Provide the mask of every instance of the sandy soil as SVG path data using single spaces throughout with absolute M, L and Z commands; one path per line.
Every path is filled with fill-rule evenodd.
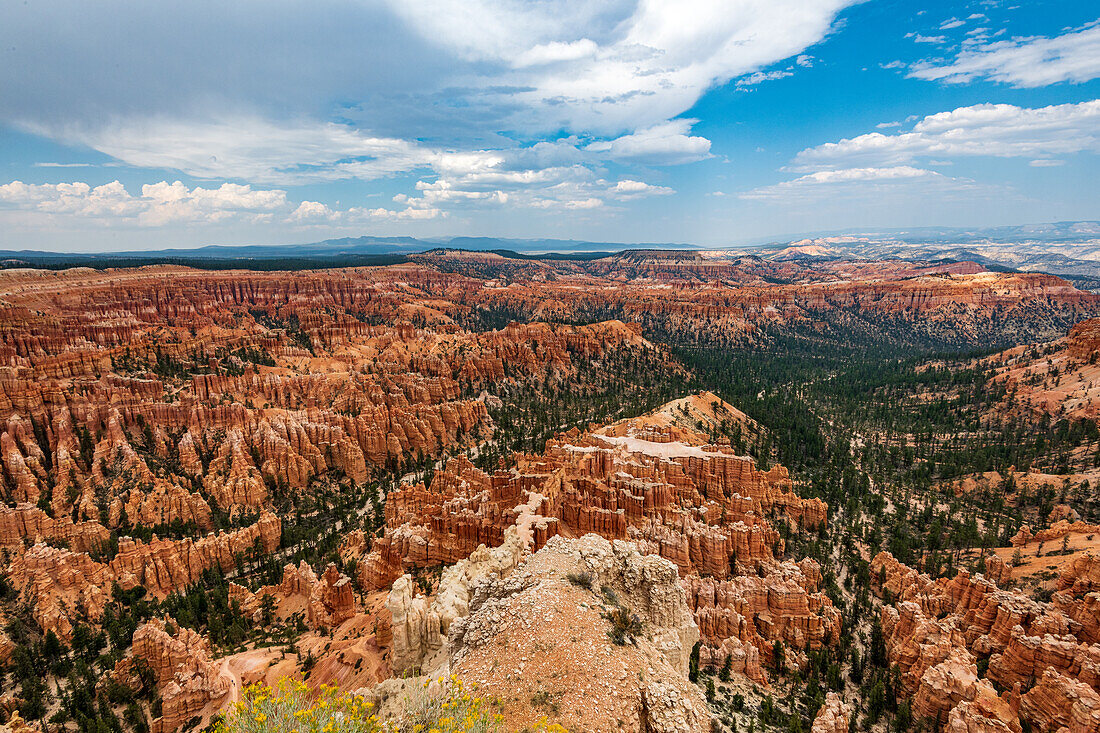
M 994 552 L 1012 569 L 1012 578 L 1021 589 L 1048 590 L 1056 589 L 1057 579 L 1063 568 L 1077 556 L 1087 551 L 1100 555 L 1100 534 L 1069 533 L 1068 538 L 1069 554 L 1062 554 L 1063 540 L 1059 539 L 1045 542 L 1032 542 L 1022 547 L 1011 547 L 997 548 Z M 1015 568 L 1012 564 L 1012 559 L 1018 549 L 1023 563 Z

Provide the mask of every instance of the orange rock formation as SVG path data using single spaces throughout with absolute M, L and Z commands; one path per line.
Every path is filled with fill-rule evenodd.
M 1096 636 L 1097 595 L 1091 583 L 1092 556 L 1084 556 L 1064 573 L 1051 603 L 1033 601 L 1018 593 L 1002 590 L 985 578 L 960 571 L 955 578 L 932 580 L 882 552 L 872 560 L 872 572 L 883 592 L 888 593 L 895 603 L 883 607 L 882 620 L 890 661 L 898 666 L 903 686 L 913 697 L 913 713 L 917 718 L 931 717 L 950 730 L 1019 730 L 1019 717 L 1041 730 L 1100 730 L 1100 648 Z M 984 680 L 977 676 L 977 660 L 989 660 Z M 983 728 L 975 716 L 998 721 L 992 728 Z M 998 697 L 991 682 L 1008 691 Z
M 555 535 L 576 536 L 591 533 L 632 542 L 641 552 L 663 556 L 677 567 L 705 644 L 700 661 L 718 667 L 732 654 L 734 670 L 765 682 L 763 666 L 771 662 L 775 642 L 784 641 L 798 662 L 801 652 L 837 641 L 841 625 L 840 615 L 820 589 L 821 571 L 813 561 L 777 562 L 773 551 L 782 549 L 782 539 L 765 516 L 773 514 L 794 525 L 814 526 L 826 520 L 826 506 L 818 499 L 802 499 L 793 492 L 786 470 L 780 467 L 761 473 L 750 458 L 735 456 L 728 446 L 707 444 L 706 437 L 678 423 L 667 409 L 584 433 L 575 430 L 549 441 L 543 455 L 516 455 L 514 468 L 488 475 L 460 455 L 435 474 L 430 487 L 408 485 L 387 496 L 385 533 L 359 561 L 359 582 L 368 587 L 386 587 L 409 568 L 452 564 L 470 555 L 478 546 L 498 547 L 513 526 L 534 552 Z M 359 534 L 345 542 L 344 552 L 354 555 L 366 547 Z M 692 399 L 695 405 L 708 405 L 719 400 L 706 393 Z

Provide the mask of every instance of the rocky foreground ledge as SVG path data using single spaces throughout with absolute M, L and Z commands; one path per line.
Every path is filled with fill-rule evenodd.
M 699 635 L 676 566 L 666 558 L 640 554 L 631 543 L 608 540 L 592 533 L 576 540 L 553 536 L 540 551 L 528 555 L 514 529 L 500 548 L 480 550 L 448 570 L 434 599 L 413 596 L 407 577 L 396 582 L 387 604 L 393 614 L 394 664 L 419 668 L 421 676 L 389 680 L 366 692 L 387 708 L 396 708 L 408 686 L 452 673 L 477 686 L 479 696 L 499 701 L 506 728 L 516 729 L 547 714 L 571 730 L 672 732 L 710 730 L 710 712 L 698 687 L 688 681 L 689 657 Z

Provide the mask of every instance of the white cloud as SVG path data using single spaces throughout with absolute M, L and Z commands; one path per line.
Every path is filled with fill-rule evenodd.
M 1015 157 L 1039 157 L 1069 154 L 1083 151 L 1100 152 L 1100 99 L 1076 104 L 1055 105 L 1041 108 L 1025 108 L 1004 104 L 981 104 L 927 116 L 915 124 L 912 131 L 886 135 L 875 132 L 803 150 L 794 159 L 795 167 L 802 169 L 896 165 L 931 156 L 947 159 L 964 156 Z
M 331 209 L 324 203 L 312 201 L 302 201 L 299 205 L 288 217 L 288 222 L 297 223 L 325 223 L 333 221 L 339 218 L 339 213 Z
M 320 14 L 287 7 L 271 25 L 254 26 L 254 13 L 222 5 L 138 7 L 126 15 L 69 0 L 81 16 L 82 34 L 64 34 L 36 4 L 20 5 L 0 28 L 0 44 L 19 48 L 8 64 L 0 65 L 0 89 L 6 90 L 0 123 L 70 145 L 91 148 L 126 166 L 200 179 L 217 182 L 196 188 L 162 182 L 137 195 L 119 185 L 69 193 L 39 192 L 36 204 L 0 201 L 21 211 L 138 224 L 278 219 L 295 225 L 432 219 L 483 207 L 561 211 L 621 208 L 637 198 L 673 194 L 672 189 L 644 182 L 646 166 L 681 165 L 710 158 L 711 140 L 691 132 L 695 121 L 679 117 L 710 89 L 736 79 L 742 88 L 795 73 L 815 63 L 808 51 L 830 33 L 841 10 L 861 0 L 544 0 L 386 0 L 340 3 Z M 322 201 L 288 201 L 287 187 L 355 179 L 374 180 L 400 175 L 418 181 L 404 197 L 385 207 L 332 208 Z M 244 191 L 219 186 L 225 180 L 268 190 L 245 189 L 264 203 L 249 204 Z M 605 181 L 610 163 L 631 169 Z M 126 70 L 102 75 L 101 68 Z
M 925 36 L 919 33 L 911 33 L 906 34 L 905 38 L 911 38 L 915 43 L 930 44 L 934 44 L 938 45 L 946 42 L 946 36 L 941 35 L 937 36 Z
M 147 168 L 177 170 L 198 178 L 222 179 L 231 178 L 266 184 L 295 184 L 351 178 L 372 179 L 427 166 L 437 153 L 405 140 L 373 137 L 343 125 L 310 122 L 278 124 L 254 117 L 238 117 L 207 121 L 187 121 L 156 118 L 128 120 L 97 128 L 70 126 L 54 131 L 31 125 L 31 131 L 94 148 L 132 166 Z
M 624 179 L 617 182 L 615 186 L 610 189 L 610 193 L 620 200 L 631 200 L 644 197 L 659 195 L 670 195 L 676 192 L 672 188 L 661 186 L 652 185 L 644 182 L 628 179 Z
M 857 181 L 907 179 L 941 175 L 933 171 L 906 166 L 898 166 L 887 168 L 862 168 L 841 170 L 821 171 L 801 177 L 798 181 L 817 183 L 838 183 Z
M 1065 164 L 1066 161 L 1054 159 L 1036 159 L 1029 162 L 1030 167 L 1059 167 Z
M 94 141 L 81 132 L 68 134 L 137 166 L 156 168 L 170 167 L 196 177 L 236 177 L 287 185 L 351 178 L 370 179 L 403 172 L 422 172 L 426 177 L 414 184 L 418 195 L 397 201 L 410 207 L 406 210 L 355 208 L 336 213 L 320 202 L 303 202 L 288 216 L 291 223 L 377 219 L 393 221 L 435 218 L 447 207 L 510 205 L 520 208 L 593 208 L 590 198 L 628 200 L 623 191 L 610 192 L 596 183 L 594 168 L 605 158 L 629 163 L 670 165 L 708 158 L 709 140 L 689 134 L 693 120 L 678 120 L 613 140 L 578 149 L 576 138 L 537 143 L 528 147 L 503 150 L 448 151 L 392 139 L 371 138 L 341 125 L 274 125 L 254 118 L 188 126 L 189 138 L 176 123 L 148 122 L 138 128 L 118 126 L 97 132 Z M 158 209 L 170 220 L 174 217 L 166 203 Z
M 627 202 L 644 197 L 674 193 L 673 189 L 634 179 L 624 179 L 612 184 L 599 177 L 590 162 L 570 163 L 579 155 L 592 156 L 567 143 L 545 143 L 515 151 L 492 150 L 438 153 L 430 160 L 431 175 L 414 183 L 415 194 L 399 193 L 392 198 L 394 202 L 406 208 L 397 212 L 384 209 L 353 209 L 344 214 L 336 214 L 345 221 L 366 217 L 382 217 L 392 221 L 444 217 L 448 212 L 501 207 L 536 210 L 569 210 L 598 208 L 609 202 Z M 301 217 L 313 213 L 313 206 L 302 209 Z
M 669 165 L 693 162 L 708 158 L 711 143 L 707 138 L 688 134 L 697 120 L 679 119 L 664 123 L 612 140 L 593 143 L 587 146 L 588 151 L 601 153 L 614 160 L 646 164 Z
M 499 64 L 513 72 L 486 79 L 471 75 L 466 82 L 479 88 L 508 84 L 507 93 L 487 97 L 503 104 L 520 104 L 514 116 L 527 130 L 568 130 L 606 135 L 648 128 L 666 122 L 690 108 L 707 89 L 797 55 L 826 37 L 838 12 L 855 0 L 735 0 L 731 2 L 652 0 L 637 3 L 619 0 L 604 3 L 557 0 L 537 4 L 519 0 L 431 0 L 414 3 L 390 0 L 390 6 L 426 39 L 451 50 L 463 59 L 488 65 Z
M 965 21 L 953 17 L 953 18 L 947 20 L 940 24 L 939 29 L 942 30 L 948 30 L 960 27 L 965 25 Z
M 786 202 L 800 200 L 877 195 L 882 195 L 892 190 L 912 195 L 973 188 L 973 184 L 968 181 L 946 177 L 934 171 L 910 166 L 893 166 L 882 168 L 856 168 L 837 170 L 817 171 L 792 180 L 758 188 L 739 194 L 740 198 L 753 201 Z
M 171 223 L 211 224 L 231 219 L 262 220 L 287 206 L 286 193 L 280 190 L 253 190 L 250 186 L 227 183 L 212 189 L 198 187 L 190 189 L 180 182 L 143 185 L 140 197 L 131 195 L 119 181 L 95 187 L 83 182 L 52 184 L 26 184 L 18 180 L 0 186 L 0 207 L 31 211 L 46 215 L 95 220 L 105 223 L 129 222 L 141 226 L 160 226 Z
M 983 44 L 967 44 L 953 61 L 945 65 L 933 62 L 923 62 L 912 66 L 909 76 L 922 79 L 942 81 L 949 83 L 963 83 L 978 79 L 986 79 L 1025 88 L 1043 86 L 1061 82 L 1082 83 L 1100 76 L 1100 23 L 1095 23 L 1056 37 L 1028 37 Z
M 393 210 L 380 207 L 372 209 L 353 207 L 346 212 L 345 219 L 350 222 L 379 221 L 387 221 L 391 222 L 425 220 L 446 217 L 448 212 L 429 206 L 423 205 L 417 205 L 398 210 Z
M 511 143 L 487 130 L 507 130 L 523 139 L 562 134 L 603 141 L 632 158 L 631 147 L 645 144 L 671 147 L 666 157 L 643 155 L 638 161 L 649 164 L 695 160 L 708 155 L 709 141 L 685 134 L 662 141 L 638 140 L 670 126 L 708 90 L 734 79 L 765 80 L 813 63 L 806 51 L 829 34 L 840 11 L 860 0 L 609 0 L 600 3 L 587 0 L 436 0 L 345 3 L 319 14 L 288 7 L 271 27 L 255 26 L 252 12 L 213 5 L 140 8 L 121 17 L 107 8 L 61 0 L 79 10 L 84 32 L 75 36 L 60 31 L 34 3 L 19 6 L 0 30 L 0 43 L 19 50 L 0 70 L 0 88 L 7 90 L 0 121 L 62 142 L 89 146 L 134 167 L 180 171 L 196 177 L 280 186 L 353 178 L 371 179 L 427 168 L 440 149 L 459 152 Z M 763 71 L 787 59 L 791 69 Z M 148 63 L 153 52 L 172 63 Z M 100 68 L 124 69 L 124 73 L 102 74 Z
M 744 87 L 755 86 L 763 82 L 768 81 L 776 80 L 792 76 L 794 72 L 789 70 L 781 69 L 764 72 L 759 71 L 737 80 L 736 87 Z
M 512 63 L 515 68 L 524 68 L 562 62 L 575 61 L 594 56 L 599 47 L 592 40 L 584 38 L 574 42 L 565 43 L 556 41 L 537 45 L 518 55 Z
M 254 190 L 250 186 L 226 183 L 216 188 L 189 187 L 178 181 L 142 185 L 140 195 L 131 195 L 119 181 L 95 187 L 83 182 L 52 184 L 30 184 L 14 181 L 0 186 L 0 211 L 19 211 L 77 225 L 90 222 L 104 226 L 161 227 L 169 225 L 210 225 L 234 221 L 252 224 L 279 222 L 297 225 L 423 220 L 446 216 L 446 212 L 434 206 L 431 198 L 395 197 L 405 207 L 397 209 L 353 207 L 344 210 L 335 210 L 318 201 L 301 201 L 295 208 L 282 189 Z

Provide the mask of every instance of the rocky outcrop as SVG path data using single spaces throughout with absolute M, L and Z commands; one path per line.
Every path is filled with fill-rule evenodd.
M 913 716 L 934 719 L 948 730 L 1020 730 L 1020 718 L 1040 730 L 1096 730 L 1092 717 L 1100 688 L 1100 644 L 1096 643 L 1097 622 L 1088 620 L 1095 615 L 1097 594 L 1091 591 L 1092 560 L 1085 555 L 1067 567 L 1062 590 L 1049 603 L 1037 602 L 1015 592 L 1001 590 L 984 578 L 961 571 L 954 578 L 933 580 L 898 562 L 887 553 L 881 553 L 872 560 L 872 575 L 894 603 L 883 607 L 882 622 L 890 663 L 897 665 L 904 688 L 913 695 Z M 987 658 L 986 680 L 978 677 L 977 659 Z M 999 697 L 990 683 L 1014 692 Z
M 944 731 L 948 733 L 1021 733 L 1022 729 L 1017 712 L 1010 703 L 1002 697 L 997 696 L 994 689 L 988 685 L 978 684 L 973 699 L 962 701 L 950 711 Z
M 761 574 L 737 576 L 724 581 L 692 575 L 683 579 L 688 601 L 708 648 L 701 653 L 701 665 L 713 669 L 722 668 L 728 655 L 732 655 L 731 669 L 763 683 L 767 678 L 760 665 L 771 665 L 775 642 L 780 641 L 792 652 L 792 660 L 798 664 L 803 651 L 820 649 L 838 642 L 842 623 L 838 612 L 818 587 L 821 576 L 817 563 L 807 559 L 800 564 L 792 562 L 761 564 Z
M 105 545 L 110 535 L 109 531 L 96 521 L 79 522 L 74 523 L 69 515 L 58 518 L 51 517 L 43 510 L 28 504 L 19 504 L 14 507 L 0 506 L 0 546 L 9 547 L 21 547 L 26 539 L 37 543 L 47 541 L 63 546 L 78 552 L 85 552 L 98 549 Z
M 1100 590 L 1100 557 L 1090 552 L 1075 556 L 1059 575 L 1057 586 L 1059 590 L 1067 590 L 1076 595 Z
M 567 728 L 592 730 L 677 731 L 708 729 L 710 714 L 698 688 L 686 680 L 690 650 L 699 637 L 675 565 L 659 557 L 641 554 L 630 544 L 589 534 L 575 541 L 556 536 L 508 575 L 489 575 L 475 584 L 469 615 L 452 622 L 448 636 L 450 666 L 461 678 L 477 685 L 480 693 L 502 700 L 505 723 L 513 727 L 537 717 L 540 698 L 556 702 L 554 717 Z M 639 628 L 622 647 L 615 644 L 609 633 L 609 619 L 617 612 L 638 618 Z
M 811 733 L 848 733 L 850 718 L 852 714 L 852 707 L 843 701 L 841 697 L 834 692 L 829 692 L 826 696 L 825 703 L 819 710 L 812 724 Z
M 979 682 L 974 658 L 964 649 L 956 649 L 943 661 L 927 669 L 921 677 L 916 693 L 912 700 L 912 714 L 917 719 L 931 719 L 941 726 L 945 723 L 952 709 L 964 701 L 971 701 L 976 695 Z M 988 682 L 982 685 L 988 687 Z
M 157 689 L 162 701 L 162 715 L 152 721 L 153 733 L 170 733 L 179 729 L 194 717 L 199 716 L 209 705 L 222 699 L 230 690 L 231 678 L 223 674 L 210 658 L 208 645 L 203 637 L 190 629 L 176 625 L 171 619 L 153 619 L 139 627 L 134 633 L 132 648 L 133 659 L 143 661 L 154 672 L 157 682 Z
M 310 629 L 334 629 L 360 612 L 359 605 L 355 597 L 351 579 L 340 572 L 334 563 L 330 563 L 319 579 L 311 567 L 303 559 L 298 566 L 287 564 L 284 568 L 280 584 L 264 586 L 253 593 L 243 586 L 230 583 L 230 596 L 254 622 L 261 622 L 264 613 L 265 597 L 270 596 L 271 611 L 276 617 L 285 621 L 296 613 L 300 613 Z
M 0 727 L 0 731 L 4 733 L 34 733 L 39 729 L 34 726 L 27 723 L 17 711 L 13 711 L 6 724 Z
M 1068 730 L 1074 733 L 1094 733 L 1100 730 L 1100 695 L 1091 687 L 1048 668 L 1033 688 L 1021 697 L 1019 704 L 1021 714 L 1042 731 Z
M 309 592 L 309 605 L 308 622 L 312 628 L 333 628 L 354 616 L 357 610 L 351 579 L 339 572 L 335 564 L 329 564 L 321 578 L 315 582 Z
M 410 575 L 404 575 L 394 583 L 386 602 L 391 618 L 393 652 L 391 665 L 396 675 L 419 671 L 430 673 L 445 663 L 448 650 L 446 644 L 451 625 L 468 614 L 475 587 L 486 578 L 507 576 L 520 562 L 528 548 L 520 537 L 517 529 L 512 527 L 507 534 L 504 543 L 493 549 L 482 546 L 467 558 L 444 570 L 436 592 L 431 596 L 419 595 Z
M 108 564 L 109 571 L 125 590 L 141 585 L 154 597 L 164 598 L 176 589 L 185 587 L 196 581 L 207 568 L 218 567 L 225 573 L 235 569 L 239 558 L 246 558 L 252 553 L 271 553 L 277 548 L 281 539 L 281 523 L 275 515 L 265 511 L 254 524 L 235 531 L 208 535 L 200 539 L 168 540 L 154 539 L 148 543 L 127 538 L 120 539 L 118 554 Z
M 1070 534 L 1093 534 L 1100 533 L 1100 526 L 1078 521 L 1072 523 L 1066 520 L 1060 520 L 1055 522 L 1048 528 L 1033 532 L 1030 525 L 1023 525 L 1011 541 L 1014 546 L 1022 547 L 1032 543 L 1043 543 L 1061 539 Z
M 795 527 L 812 527 L 826 521 L 823 502 L 801 499 L 793 491 L 788 473 L 781 467 L 759 472 L 751 459 L 735 456 L 728 445 L 712 444 L 678 418 L 689 402 L 726 416 L 738 413 L 710 393 L 682 399 L 651 414 L 582 433 L 575 430 L 549 441 L 543 455 L 514 455 L 515 468 L 489 475 L 460 455 L 435 474 L 431 486 L 413 485 L 391 492 L 386 500 L 386 532 L 364 556 L 365 538 L 345 541 L 344 552 L 358 558 L 359 581 L 368 587 L 390 582 L 400 570 L 456 562 L 480 545 L 497 546 L 514 526 L 534 551 L 563 531 L 574 535 L 592 532 L 610 539 L 628 540 L 644 553 L 658 555 L 672 562 L 684 579 L 690 605 L 706 645 L 699 656 L 705 665 L 721 667 L 728 657 L 735 671 L 764 682 L 776 641 L 783 641 L 796 664 L 804 662 L 806 652 L 838 641 L 841 617 L 819 586 L 822 571 L 814 562 L 777 563 L 773 552 L 783 549 L 780 535 L 763 516 L 774 513 Z

